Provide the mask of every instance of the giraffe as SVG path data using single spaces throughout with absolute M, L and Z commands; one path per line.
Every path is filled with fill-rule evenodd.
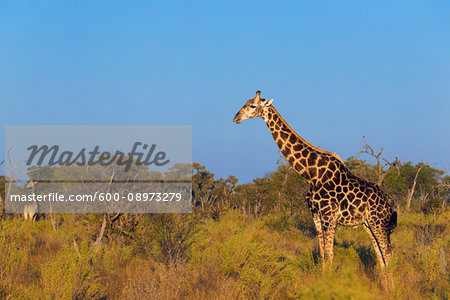
M 322 150 L 309 143 L 292 129 L 272 105 L 273 99 L 267 99 L 260 98 L 260 91 L 257 91 L 255 97 L 247 101 L 235 116 L 233 121 L 239 124 L 244 120 L 256 117 L 260 117 L 264 120 L 280 150 L 294 170 L 303 177 L 310 186 L 310 190 L 306 198 L 307 203 L 312 213 L 314 224 L 318 235 L 320 255 L 325 269 L 325 263 L 331 264 L 333 257 L 333 245 L 336 226 L 340 225 L 356 227 L 362 224 L 369 235 L 373 244 L 380 266 L 384 270 L 387 265 L 392 254 L 390 236 L 397 224 L 397 214 L 393 209 L 393 201 L 391 197 L 382 191 L 379 186 L 359 178 L 352 174 L 346 167 L 343 161 L 337 154 Z
M 29 219 L 35 222 L 37 218 L 38 210 L 39 210 L 38 203 L 37 201 L 34 201 L 30 203 L 26 203 L 24 206 L 24 218 L 25 220 Z M 36 187 L 38 183 L 39 182 L 31 179 L 30 179 L 25 186 L 26 189 L 31 189 L 31 193 L 35 195 L 36 195 Z

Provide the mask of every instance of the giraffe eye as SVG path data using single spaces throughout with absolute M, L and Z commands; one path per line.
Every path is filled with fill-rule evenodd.
M 250 105 L 251 108 L 256 108 L 256 105 Z

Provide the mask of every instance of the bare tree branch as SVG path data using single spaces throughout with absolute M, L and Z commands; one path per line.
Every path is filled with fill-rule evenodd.
M 375 150 L 373 147 L 368 144 L 364 136 L 363 135 L 364 146 L 360 150 L 357 155 L 358 156 L 364 153 L 369 155 L 375 158 L 377 163 L 376 164 L 377 181 L 376 183 L 380 186 L 390 171 L 396 168 L 399 173 L 399 167 L 405 162 L 397 157 L 396 157 L 394 161 L 390 162 L 382 157 L 384 150 L 381 146 L 380 151 Z M 384 164 L 381 162 L 384 161 Z M 384 168 L 389 167 L 386 169 Z
M 418 175 L 422 168 L 426 166 L 426 164 L 422 164 L 418 169 L 415 175 L 412 187 L 409 189 L 408 190 L 408 195 L 406 201 L 406 208 L 409 213 L 410 210 L 410 206 L 413 195 L 414 194 L 417 181 Z
M 99 249 L 105 230 L 107 223 L 107 215 L 105 212 L 103 215 L 103 220 L 101 228 L 98 236 L 94 244 L 95 253 L 97 253 Z M 109 193 L 111 189 L 111 186 L 115 176 L 115 169 L 112 173 L 107 191 L 107 193 Z
M 5 171 L 5 202 L 9 198 L 11 191 L 13 183 L 19 178 L 26 174 L 26 171 L 24 171 L 25 164 L 23 160 L 22 165 L 19 165 L 20 162 L 14 162 L 11 156 L 11 150 L 10 148 L 7 152 L 7 161 L 6 165 L 0 168 L 4 173 Z M 3 207 L 0 207 L 1 208 L 0 213 L 1 216 L 3 213 Z M 8 182 L 7 187 L 6 185 L 6 181 Z M 4 162 L 4 161 L 0 164 L 1 166 Z
M 1 192 L 0 195 L 0 219 L 3 216 L 4 212 L 4 204 Z M 0 166 L 3 165 L 4 161 L 4 159 L 0 164 Z M 5 184 L 6 185 L 6 182 L 5 180 Z M 5 186 L 5 188 L 7 187 Z

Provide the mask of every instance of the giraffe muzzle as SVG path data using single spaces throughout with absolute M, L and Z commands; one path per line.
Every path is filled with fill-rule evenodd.
M 239 115 L 239 114 L 240 113 L 236 114 L 233 120 L 233 122 L 236 122 L 238 124 L 242 122 L 242 120 Z

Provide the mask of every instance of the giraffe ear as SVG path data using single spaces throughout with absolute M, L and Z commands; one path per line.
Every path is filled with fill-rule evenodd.
M 265 101 L 265 106 L 267 107 L 271 106 L 271 105 L 273 101 L 273 97 L 272 99 L 269 99 Z

